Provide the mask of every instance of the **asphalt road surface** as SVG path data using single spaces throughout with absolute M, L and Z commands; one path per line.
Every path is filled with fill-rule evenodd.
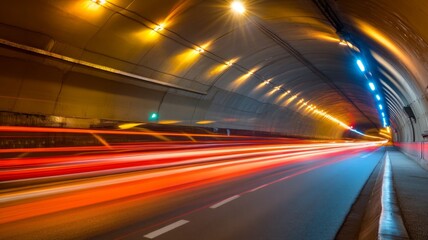
M 197 144 L 181 148 L 163 145 L 150 151 L 141 151 L 148 146 L 139 148 L 135 143 L 127 149 L 123 146 L 117 151 L 78 153 L 68 150 L 62 155 L 58 153 L 34 157 L 5 159 L 1 161 L 0 224 L 0 235 L 2 239 L 192 239 L 200 240 L 213 239 L 333 239 L 365 182 L 382 156 L 383 151 L 380 143 L 365 142 L 317 143 L 290 144 L 266 141 L 260 142 L 252 141 L 248 143 Z

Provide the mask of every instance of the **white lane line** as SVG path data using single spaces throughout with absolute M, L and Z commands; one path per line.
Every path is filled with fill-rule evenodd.
M 369 153 L 361 157 L 362 158 L 366 158 L 371 155 L 375 153 L 376 152 L 373 152 Z
M 269 185 L 267 184 L 263 184 L 265 185 L 262 185 L 251 190 L 248 192 L 253 192 L 263 188 Z
M 212 209 L 218 208 L 219 207 L 225 204 L 238 198 L 239 198 L 239 195 L 235 195 L 235 196 L 230 197 L 219 202 L 209 207 Z
M 146 238 L 152 239 L 165 233 L 181 226 L 189 222 L 190 221 L 184 220 L 180 220 L 176 222 L 159 229 L 143 236 Z

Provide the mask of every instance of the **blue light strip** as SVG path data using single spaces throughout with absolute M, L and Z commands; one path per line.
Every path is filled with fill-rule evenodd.
M 377 88 L 375 84 L 376 82 L 371 72 L 369 70 L 368 72 L 368 67 L 364 64 L 365 62 L 360 53 L 354 53 L 359 56 L 356 61 L 356 65 L 357 64 L 360 71 L 361 71 L 368 82 L 369 89 L 374 93 L 374 96 L 379 108 L 379 113 L 381 116 L 380 118 L 384 127 L 388 126 L 386 115 L 384 111 L 384 104 L 387 104 L 382 101 L 381 93 L 377 89 Z M 354 132 L 360 134 L 362 134 L 356 130 L 352 129 L 350 130 Z
M 361 60 L 359 58 L 357 61 L 357 64 L 359 68 L 361 71 L 361 72 L 365 72 L 365 67 Z

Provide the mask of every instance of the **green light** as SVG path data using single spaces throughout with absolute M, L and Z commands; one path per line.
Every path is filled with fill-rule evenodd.
M 157 113 L 150 113 L 149 118 L 150 121 L 156 121 L 158 118 L 159 117 Z

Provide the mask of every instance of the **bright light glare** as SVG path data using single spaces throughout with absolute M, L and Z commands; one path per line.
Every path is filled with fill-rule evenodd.
M 364 72 L 365 71 L 365 67 L 361 60 L 359 58 L 357 61 L 357 64 L 361 71 Z
M 382 110 L 383 108 L 383 107 L 380 103 L 379 105 L 379 109 Z
M 161 25 L 156 26 L 153 30 L 157 32 L 160 31 L 162 31 L 164 28 L 164 24 L 159 24 Z
M 370 88 L 372 91 L 376 91 L 374 90 L 376 89 L 374 83 L 370 82 L 369 83 Z
M 100 5 L 104 5 L 106 2 L 106 0 L 91 0 L 91 1 Z
M 232 10 L 238 13 L 243 14 L 245 12 L 245 8 L 243 4 L 241 4 L 243 3 L 239 1 L 236 1 L 232 2 L 231 6 Z
M 381 100 L 380 96 L 377 94 L 376 97 L 377 100 Z
M 382 117 L 386 117 L 385 116 L 384 112 L 380 113 L 382 114 Z
M 151 113 L 149 117 L 150 122 L 151 121 L 158 120 L 158 116 L 159 117 L 157 113 Z
M 204 49 L 200 47 L 197 47 L 195 50 L 200 53 L 203 53 L 204 51 Z
M 339 44 L 343 46 L 346 46 L 347 45 L 347 41 L 342 39 L 343 40 L 340 40 Z

